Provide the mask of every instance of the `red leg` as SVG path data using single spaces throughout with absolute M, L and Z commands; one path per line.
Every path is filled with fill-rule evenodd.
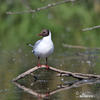
M 39 64 L 36 66 L 41 67 L 41 65 Z
M 46 93 L 46 97 L 50 96 L 49 95 L 49 93 Z
M 47 59 L 48 60 L 46 56 L 46 68 L 49 69 L 49 67 L 47 63 Z
M 38 100 L 40 100 L 42 98 L 40 94 L 38 94 Z
M 40 62 L 40 57 L 38 57 L 38 61 L 37 66 L 40 67 L 41 67 Z

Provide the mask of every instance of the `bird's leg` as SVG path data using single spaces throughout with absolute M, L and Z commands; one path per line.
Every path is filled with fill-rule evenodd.
M 40 62 L 40 57 L 38 55 L 38 61 L 37 66 L 40 67 L 41 67 Z
M 46 56 L 46 68 L 49 69 L 49 67 L 47 62 L 48 60 Z

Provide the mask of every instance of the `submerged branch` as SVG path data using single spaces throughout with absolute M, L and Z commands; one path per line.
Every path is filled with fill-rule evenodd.
M 100 75 L 89 74 L 75 73 L 67 71 L 59 70 L 61 69 L 54 68 L 50 66 L 48 70 L 51 70 L 60 74 L 57 76 L 65 76 L 69 77 L 70 76 L 74 78 L 81 79 L 79 80 L 85 79 L 98 78 L 100 78 Z M 19 75 L 14 79 L 12 80 L 15 81 L 16 81 L 28 75 L 37 70 L 42 68 L 46 68 L 46 66 L 45 65 L 41 65 L 41 67 L 34 66 L 36 67 L 32 68 L 25 72 Z
M 45 10 L 45 9 L 49 8 L 62 4 L 75 1 L 76 0 L 62 0 L 64 1 L 59 1 L 55 3 L 49 4 L 45 6 L 35 9 L 31 10 L 27 10 L 18 12 L 9 12 L 11 11 L 7 12 L 5 13 L 11 15 L 14 14 L 20 14 L 29 13 L 33 13 L 37 12 L 41 10 Z

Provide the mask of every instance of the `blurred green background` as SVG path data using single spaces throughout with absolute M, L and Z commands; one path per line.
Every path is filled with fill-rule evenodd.
M 7 15 L 6 12 L 11 11 L 15 12 L 33 9 L 44 6 L 50 3 L 62 1 L 60 0 L 0 0 L 0 100 L 26 100 L 25 97 L 24 99 L 25 95 L 24 93 L 16 93 L 17 90 L 15 88 L 11 83 L 11 80 L 19 74 L 35 66 L 37 60 L 34 56 L 31 51 L 32 49 L 26 45 L 29 43 L 33 44 L 39 39 L 41 38 L 36 35 L 43 29 L 50 29 L 52 33 L 52 39 L 54 43 L 55 47 L 55 51 L 53 55 L 49 58 L 49 65 L 65 70 L 67 70 L 75 72 L 92 73 L 96 73 L 100 74 L 99 65 L 100 65 L 99 61 L 100 59 L 92 59 L 91 63 L 94 62 L 91 66 L 94 64 L 95 67 L 92 67 L 92 72 L 90 69 L 89 65 L 90 66 L 86 61 L 84 64 L 80 62 L 83 60 L 88 61 L 88 58 L 92 55 L 84 57 L 76 56 L 75 54 L 79 52 L 87 52 L 83 50 L 69 49 L 64 47 L 63 44 L 78 45 L 89 47 L 94 47 L 92 48 L 100 47 L 100 28 L 89 31 L 83 32 L 82 29 L 89 27 L 95 26 L 96 25 L 100 25 L 100 0 L 77 0 L 74 2 L 67 3 L 63 4 L 34 13 L 28 13 L 11 15 Z M 41 61 L 42 64 L 45 61 Z M 27 100 L 31 100 L 27 97 L 28 98 Z

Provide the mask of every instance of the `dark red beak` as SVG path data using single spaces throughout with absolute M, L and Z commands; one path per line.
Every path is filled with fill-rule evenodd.
M 42 36 L 42 33 L 41 33 L 39 34 L 38 35 L 38 36 Z

